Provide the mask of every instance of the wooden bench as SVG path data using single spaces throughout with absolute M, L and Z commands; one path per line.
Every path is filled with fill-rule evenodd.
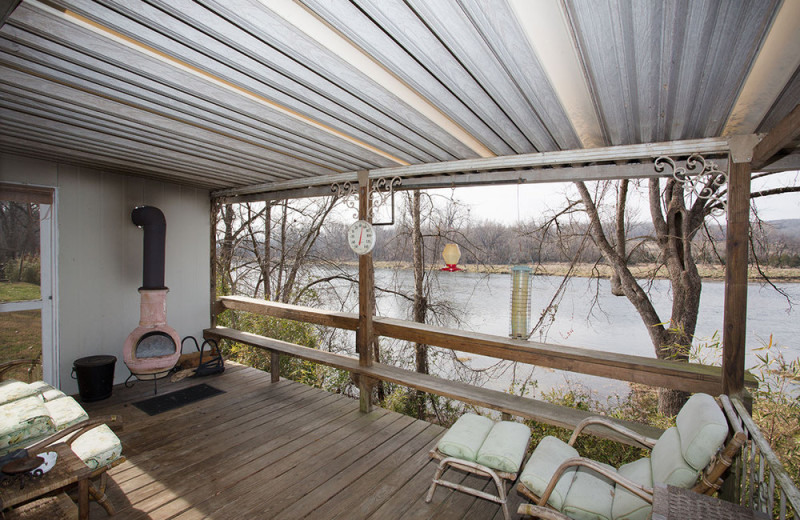
M 595 414 L 542 401 L 466 384 L 406 370 L 386 364 L 376 363 L 369 367 L 360 366 L 357 358 L 318 350 L 254 334 L 223 327 L 215 327 L 204 330 L 204 338 L 226 339 L 269 351 L 273 356 L 286 355 L 329 366 L 360 376 L 391 382 L 426 392 L 450 398 L 477 406 L 495 410 L 506 414 L 566 428 L 572 430 L 585 419 Z M 599 437 L 637 446 L 631 439 L 604 428 L 590 427 L 587 431 Z M 651 426 L 625 421 L 615 421 L 647 437 L 658 437 L 663 431 Z M 278 363 L 273 361 L 273 381 L 277 376 Z

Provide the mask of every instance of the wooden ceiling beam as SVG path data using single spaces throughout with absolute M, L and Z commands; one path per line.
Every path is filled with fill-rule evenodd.
M 790 146 L 794 140 L 800 136 L 800 103 L 792 111 L 777 124 L 773 128 L 755 147 L 753 156 L 752 165 L 753 170 L 756 171 L 763 167 L 782 150 Z

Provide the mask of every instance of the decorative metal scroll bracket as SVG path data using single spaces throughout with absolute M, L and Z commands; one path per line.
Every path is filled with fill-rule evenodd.
M 389 178 L 380 178 L 372 181 L 369 194 L 370 198 L 369 211 L 371 219 L 374 215 L 375 208 L 379 208 L 388 201 L 391 203 L 391 220 L 386 222 L 372 222 L 373 226 L 394 225 L 395 212 L 394 197 L 395 189 L 401 185 L 402 181 L 400 177 Z M 338 197 L 343 199 L 345 205 L 349 208 L 354 210 L 354 218 L 358 220 L 358 185 L 348 181 L 341 183 L 335 183 L 331 185 L 331 191 Z
M 685 191 L 690 194 L 690 203 L 697 199 L 703 199 L 711 202 L 711 215 L 719 217 L 725 215 L 727 211 L 727 201 L 720 189 L 728 183 L 728 174 L 720 169 L 714 161 L 707 161 L 701 154 L 692 154 L 686 161 L 685 166 L 678 166 L 675 160 L 667 156 L 660 156 L 654 160 L 654 167 L 657 172 L 664 172 L 667 168 L 671 169 L 673 179 L 683 186 Z

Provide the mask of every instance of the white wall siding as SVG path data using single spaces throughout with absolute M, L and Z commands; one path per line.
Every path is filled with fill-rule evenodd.
M 135 206 L 151 205 L 163 210 L 167 223 L 167 236 L 165 281 L 170 290 L 167 301 L 168 322 L 182 338 L 190 334 L 198 337 L 209 322 L 209 191 L 6 154 L 0 154 L 0 180 L 55 187 L 58 231 L 58 309 L 61 388 L 68 393 L 77 393 L 77 383 L 70 378 L 72 363 L 77 358 L 98 354 L 111 354 L 117 357 L 115 382 L 122 382 L 130 374 L 122 361 L 122 345 L 128 334 L 139 325 L 139 296 L 137 290 L 142 285 L 142 231 L 131 222 L 130 213 Z

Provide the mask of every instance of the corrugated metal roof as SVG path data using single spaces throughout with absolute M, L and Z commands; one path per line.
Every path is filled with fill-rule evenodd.
M 327 177 L 342 172 L 463 159 L 723 136 L 727 133 L 766 132 L 800 103 L 800 13 L 797 0 L 644 2 L 579 0 L 297 0 L 146 0 L 57 0 L 44 3 L 32 0 L 19 5 L 0 30 L 0 149 L 216 189 Z

